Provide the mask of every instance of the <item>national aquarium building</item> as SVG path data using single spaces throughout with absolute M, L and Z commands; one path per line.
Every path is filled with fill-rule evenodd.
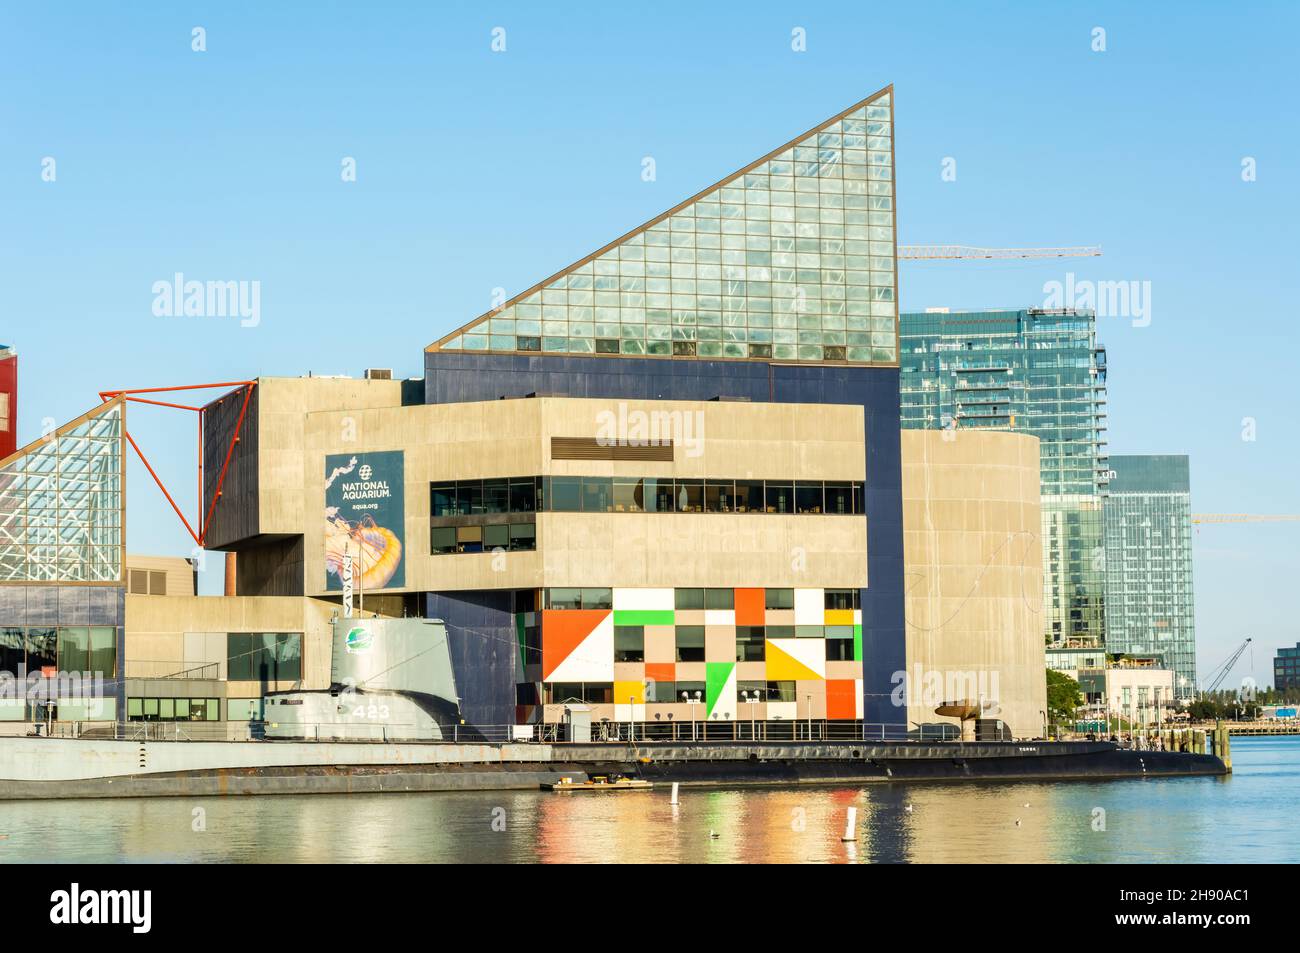
M 890 699 L 893 674 L 905 668 L 903 601 L 892 98 L 886 87 L 428 346 L 422 381 L 263 378 L 258 382 L 206 545 L 237 553 L 238 595 L 339 597 L 342 554 L 349 546 L 360 556 L 356 588 L 366 610 L 444 620 L 466 721 L 481 725 L 560 720 L 566 705 L 585 703 L 597 721 L 708 722 L 826 720 L 905 727 L 906 717 Z M 209 414 L 212 448 L 224 447 L 240 407 Z

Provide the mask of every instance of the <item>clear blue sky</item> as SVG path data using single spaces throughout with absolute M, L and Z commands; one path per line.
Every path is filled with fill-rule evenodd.
M 1151 281 L 1151 326 L 1110 318 L 1100 324 L 1110 357 L 1110 448 L 1191 452 L 1195 511 L 1298 512 L 1297 337 L 1294 306 L 1295 223 L 1300 217 L 1294 38 L 1300 30 L 1296 4 L 899 4 L 634 4 L 281 4 L 276 3 L 7 4 L 0 14 L 0 339 L 21 352 L 20 437 L 34 439 L 47 417 L 60 423 L 88 409 L 99 389 L 383 367 L 418 376 L 423 346 L 487 309 L 495 286 L 515 293 L 884 85 L 896 84 L 899 239 L 991 245 L 1103 244 L 1105 257 L 1067 262 L 904 264 L 900 279 L 904 308 L 1041 305 L 1043 283 L 1073 271 L 1081 279 Z M 1255 675 L 1270 681 L 1272 648 L 1300 640 L 1290 599 L 1300 567 L 1300 524 L 1201 528 L 1195 547 L 1201 667 L 1204 672 L 1253 634 Z M 192 278 L 261 281 L 261 325 L 242 329 L 234 319 L 154 317 L 151 285 L 180 271 Z M 192 423 L 134 410 L 132 428 L 193 510 Z M 133 551 L 189 553 L 187 538 L 137 463 L 129 485 Z M 356 157 L 358 181 L 340 181 L 342 157 Z M 641 181 L 641 159 L 656 158 L 657 182 Z M 490 51 L 492 28 L 506 29 L 506 52 Z M 807 52 L 791 51 L 792 28 L 806 29 Z M 1241 160 L 1256 159 L 1258 181 L 1242 182 Z M 191 51 L 193 27 L 206 29 L 207 52 Z M 957 181 L 941 181 L 943 158 L 956 158 Z M 1242 441 L 1242 417 L 1256 419 L 1257 440 Z M 1092 51 L 1092 29 L 1106 29 L 1106 52 Z M 56 181 L 41 181 L 44 157 L 56 159 Z

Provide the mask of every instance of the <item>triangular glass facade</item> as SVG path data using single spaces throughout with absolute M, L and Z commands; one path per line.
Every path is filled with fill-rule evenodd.
M 897 361 L 896 249 L 893 181 L 892 88 L 885 89 L 808 133 L 430 346 L 428 350 L 776 361 L 895 365 Z
M 115 400 L 18 452 L 0 466 L 0 582 L 116 582 L 122 579 L 123 553 L 122 503 L 124 468 L 122 404 Z

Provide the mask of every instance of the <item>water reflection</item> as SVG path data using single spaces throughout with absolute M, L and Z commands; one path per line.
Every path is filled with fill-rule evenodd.
M 613 794 L 512 792 L 281 797 L 0 802 L 0 862 L 121 862 L 255 861 L 317 864 L 342 862 L 757 863 L 925 862 L 930 863 L 1213 861 L 1298 861 L 1300 849 L 1288 826 L 1300 802 L 1300 738 L 1234 740 L 1235 775 L 1227 779 L 1068 783 L 942 784 L 682 790 L 680 807 L 671 805 L 668 788 Z M 841 842 L 850 806 L 857 808 L 857 841 Z

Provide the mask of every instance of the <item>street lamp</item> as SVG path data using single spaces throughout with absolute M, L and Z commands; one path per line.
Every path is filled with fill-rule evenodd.
M 696 691 L 692 699 L 691 692 L 683 691 L 681 693 L 682 700 L 690 706 L 692 725 L 692 741 L 697 740 L 697 732 L 695 720 L 695 705 L 698 704 L 701 698 L 701 692 Z

